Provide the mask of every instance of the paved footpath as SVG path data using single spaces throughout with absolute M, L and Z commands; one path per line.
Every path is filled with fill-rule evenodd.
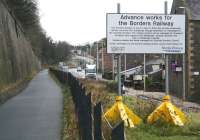
M 62 95 L 61 90 L 51 78 L 48 74 L 48 70 L 43 70 L 31 81 L 27 88 L 18 95 L 14 97 L 8 101 L 4 104 L 0 106 L 0 140 L 59 140 L 60 138 L 61 125 L 62 121 Z

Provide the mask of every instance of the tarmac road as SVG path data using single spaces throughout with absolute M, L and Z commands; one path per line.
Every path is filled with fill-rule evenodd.
M 39 73 L 30 83 L 27 88 L 18 95 L 9 100 L 4 104 L 0 106 L 0 140 L 60 140 L 61 123 L 62 123 L 61 117 L 62 115 L 62 95 L 61 90 L 56 84 L 50 77 L 47 70 L 44 70 Z

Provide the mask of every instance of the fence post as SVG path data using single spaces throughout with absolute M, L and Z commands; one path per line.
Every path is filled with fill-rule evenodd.
M 85 121 L 86 125 L 85 123 L 85 127 L 86 135 L 85 133 L 86 139 L 84 140 L 93 140 L 92 135 L 92 108 L 91 97 L 91 93 L 90 93 L 87 95 L 85 95 L 85 102 L 84 100 L 85 104 Z M 86 92 L 84 93 L 86 94 Z
M 102 117 L 101 119 L 102 113 L 101 106 L 101 102 L 99 102 L 94 108 L 94 140 L 102 140 L 102 134 L 101 123 Z
M 112 130 L 112 135 L 111 133 L 112 140 L 125 140 L 124 129 L 124 123 L 122 122 Z

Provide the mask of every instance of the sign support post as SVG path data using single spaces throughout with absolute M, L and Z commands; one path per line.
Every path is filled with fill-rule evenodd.
M 118 95 L 121 96 L 121 87 L 122 89 L 121 84 L 121 54 L 116 54 L 118 55 L 117 62 L 117 71 L 118 79 L 117 77 L 118 81 Z M 120 3 L 118 3 L 117 6 L 117 12 L 119 15 L 120 11 Z
M 165 88 L 166 90 L 165 89 L 167 96 L 169 93 L 169 56 L 167 53 L 165 56 Z M 164 6 L 165 15 L 167 15 L 167 7 L 168 9 L 167 1 L 165 1 Z
M 144 67 L 143 65 L 144 69 L 143 67 L 144 74 L 143 79 L 144 77 L 143 83 L 144 81 L 144 93 L 146 90 L 146 54 L 144 54 Z
M 142 14 L 120 13 L 120 4 L 117 5 L 117 13 L 107 13 L 107 53 L 111 53 L 117 60 L 117 70 L 118 88 L 118 92 L 120 96 L 121 94 L 121 54 L 132 54 L 130 53 L 139 54 L 165 54 L 165 64 L 166 70 L 165 78 L 166 94 L 169 94 L 169 54 L 178 54 L 185 53 L 185 15 L 167 15 L 167 2 L 165 2 L 165 14 L 156 15 L 150 14 Z M 146 76 L 146 72 L 144 70 L 144 76 Z M 146 86 L 145 84 L 143 89 L 145 90 Z M 145 70 L 145 65 L 144 68 Z
M 185 80 L 186 76 L 186 69 L 185 65 L 186 67 L 185 62 L 185 54 L 183 54 L 183 63 L 182 61 L 183 65 L 183 100 L 186 100 L 186 82 L 185 84 L 186 80 L 185 82 L 186 78 Z
M 182 56 L 182 60 L 183 74 L 183 90 L 182 99 L 185 100 L 186 100 L 186 61 L 185 63 L 186 59 L 185 57 L 186 57 L 184 52 Z M 186 13 L 186 11 L 185 7 L 180 7 L 178 8 L 183 9 L 183 12 L 181 14 L 183 13 L 185 16 Z
M 121 95 L 121 87 L 122 89 L 121 82 L 121 54 L 118 54 L 117 64 L 118 70 L 117 69 L 118 81 L 118 94 Z
M 128 55 L 124 54 L 124 61 L 125 61 L 124 63 L 125 75 L 124 79 L 125 78 L 124 80 L 126 80 L 126 72 L 127 68 L 126 63 L 127 65 L 126 61 L 127 63 L 127 56 Z
M 115 81 L 115 63 L 114 54 L 112 54 L 112 80 Z

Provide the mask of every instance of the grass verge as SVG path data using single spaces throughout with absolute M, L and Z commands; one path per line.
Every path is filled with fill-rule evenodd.
M 0 86 L 0 104 L 2 104 L 8 100 L 9 99 L 21 92 L 25 87 L 26 89 L 27 84 L 32 80 L 37 73 L 38 72 L 34 71 L 23 79 L 16 82 L 8 85 Z
M 142 118 L 143 122 L 143 123 L 135 128 L 126 128 L 125 132 L 127 140 L 189 140 L 187 139 L 194 140 L 200 140 L 200 113 L 187 113 L 187 115 L 189 119 L 189 123 L 182 127 L 179 127 L 168 124 L 165 123 L 160 121 L 152 125 L 146 124 L 146 120 L 148 116 L 158 105 L 155 103 L 150 101 L 146 101 L 130 96 L 124 96 L 123 99 L 124 104 L 125 104 L 135 113 L 140 117 Z M 115 101 L 116 91 L 115 86 L 113 86 L 113 83 L 101 82 L 99 82 L 91 80 L 82 80 L 81 82 L 85 85 L 87 92 L 91 92 L 92 94 L 92 100 L 93 104 L 95 104 L 100 101 L 102 101 L 102 104 L 105 112 L 109 107 L 111 107 Z M 104 136 L 107 140 L 111 139 L 110 137 L 111 133 L 111 129 L 107 124 L 103 118 L 102 122 L 103 120 L 102 128 Z M 114 88 L 109 88 L 112 87 Z
M 64 89 L 63 92 L 64 99 L 63 116 L 63 127 L 62 136 L 62 140 L 78 140 L 79 138 L 79 132 L 77 118 L 75 112 L 75 108 L 72 97 L 70 91 L 69 87 L 66 84 L 66 86 L 62 88 Z
M 62 84 L 54 75 L 50 73 L 51 76 L 57 84 L 61 87 L 63 95 L 63 107 L 62 122 L 61 139 L 62 140 L 79 140 L 79 136 L 78 121 L 76 115 L 75 106 L 73 102 L 72 96 L 70 91 L 70 87 L 66 84 Z

